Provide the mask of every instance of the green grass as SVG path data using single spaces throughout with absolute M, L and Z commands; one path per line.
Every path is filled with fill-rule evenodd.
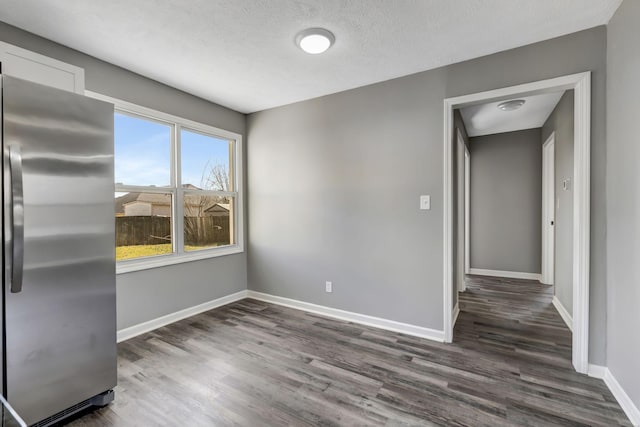
M 136 258 L 145 257 L 168 254 L 172 253 L 172 244 L 158 244 L 156 245 L 144 245 L 122 246 L 116 247 L 116 260 L 124 260 Z M 211 245 L 203 246 L 185 246 L 185 251 L 190 251 L 217 246 L 215 243 Z

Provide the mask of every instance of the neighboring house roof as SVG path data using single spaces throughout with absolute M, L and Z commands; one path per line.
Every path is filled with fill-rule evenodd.
M 210 208 L 205 209 L 205 212 L 229 212 L 230 210 L 230 204 L 216 203 L 209 207 Z
M 116 215 L 123 215 L 125 211 L 125 206 L 135 202 L 142 202 L 154 205 L 171 205 L 171 195 L 164 193 L 151 193 L 131 192 L 115 198 L 115 207 Z M 204 210 L 208 212 L 219 212 L 224 211 L 228 212 L 230 209 L 230 204 L 218 203 L 214 202 Z M 187 203 L 191 200 L 196 200 L 191 205 L 197 206 L 201 203 L 204 205 L 209 205 L 206 200 L 206 196 L 194 195 L 191 197 L 187 196 L 185 199 Z M 184 184 L 182 188 L 189 189 L 201 189 L 191 184 Z M 204 202 L 206 203 L 202 203 L 201 197 L 205 197 Z
M 131 192 L 115 198 L 115 209 L 116 215 L 121 214 L 119 215 L 124 215 L 124 205 L 125 205 L 134 201 L 141 195 L 137 192 Z
M 137 193 L 140 195 L 134 200 L 137 202 L 145 202 L 150 203 L 156 205 L 170 205 L 171 201 L 171 194 L 155 193 Z

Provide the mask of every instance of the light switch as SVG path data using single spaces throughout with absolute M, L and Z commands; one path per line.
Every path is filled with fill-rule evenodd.
M 420 210 L 430 210 L 430 195 L 421 195 L 420 198 Z

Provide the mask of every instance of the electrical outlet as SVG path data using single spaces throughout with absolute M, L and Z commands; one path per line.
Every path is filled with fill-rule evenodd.
M 325 286 L 325 290 L 327 293 L 331 293 L 332 291 L 332 282 L 330 281 L 326 281 Z

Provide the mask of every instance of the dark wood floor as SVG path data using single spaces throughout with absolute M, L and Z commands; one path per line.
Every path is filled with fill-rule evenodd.
M 506 426 L 590 426 L 631 425 L 602 381 L 574 373 L 570 361 L 570 333 L 551 304 L 552 288 L 533 282 L 472 277 L 467 290 L 460 298 L 461 312 L 455 330 L 454 344 L 448 345 L 326 318 L 249 299 L 232 304 L 168 326 L 119 344 L 119 383 L 114 404 L 75 420 L 70 426 L 376 426 Z

